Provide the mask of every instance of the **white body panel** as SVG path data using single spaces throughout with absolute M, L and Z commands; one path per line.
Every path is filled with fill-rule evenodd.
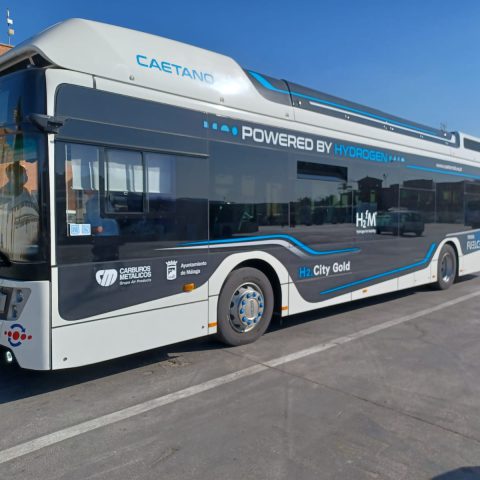
M 208 301 L 204 301 L 129 315 L 113 317 L 95 322 L 76 322 L 72 325 L 52 329 L 52 369 L 70 368 L 103 361 L 205 335 L 209 332 L 206 320 L 208 316 Z
M 30 294 L 18 318 L 7 321 L 0 319 L 0 344 L 12 351 L 21 367 L 38 370 L 45 370 L 50 368 L 50 347 L 51 343 L 50 308 L 50 281 L 29 282 L 11 281 L 0 278 L 0 286 L 26 289 L 30 289 Z M 19 337 L 23 334 L 25 338 Z
M 459 265 L 459 275 L 461 276 L 470 274 L 475 273 L 480 271 L 480 252 L 476 252 L 468 255 L 464 255 L 464 256 L 460 258 Z

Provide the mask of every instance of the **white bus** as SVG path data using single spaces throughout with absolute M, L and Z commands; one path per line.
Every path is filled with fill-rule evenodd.
M 432 128 L 253 71 L 242 69 L 232 58 L 156 36 L 75 18 L 56 25 L 23 43 L 0 58 L 1 143 L 0 176 L 0 345 L 5 359 L 15 359 L 22 368 L 44 370 L 76 367 L 215 333 L 228 346 L 252 342 L 265 332 L 274 313 L 285 316 L 429 283 L 448 289 L 456 277 L 480 271 L 480 139 Z

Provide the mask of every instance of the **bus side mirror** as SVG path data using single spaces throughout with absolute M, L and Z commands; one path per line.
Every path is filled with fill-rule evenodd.
M 33 113 L 28 116 L 28 120 L 32 123 L 43 132 L 56 134 L 59 133 L 59 129 L 65 124 L 66 117 L 55 117 L 43 114 L 39 114 Z

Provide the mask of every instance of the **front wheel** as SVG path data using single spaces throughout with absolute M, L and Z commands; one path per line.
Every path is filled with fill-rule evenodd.
M 454 249 L 450 245 L 446 244 L 441 249 L 438 261 L 437 272 L 437 281 L 435 285 L 436 289 L 444 290 L 448 289 L 454 282 L 457 275 L 457 258 Z
M 218 326 L 217 338 L 224 343 L 231 346 L 236 346 L 250 343 L 256 340 L 265 332 L 269 325 L 272 317 L 274 301 L 273 289 L 266 275 L 254 268 L 246 267 L 231 272 L 224 284 L 219 297 L 217 314 Z

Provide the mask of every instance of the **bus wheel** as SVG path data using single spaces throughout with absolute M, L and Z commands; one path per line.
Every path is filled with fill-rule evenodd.
M 231 346 L 236 346 L 250 343 L 258 339 L 267 329 L 272 318 L 274 299 L 272 286 L 265 274 L 254 268 L 246 267 L 232 271 L 227 278 L 219 296 L 217 313 L 218 325 L 217 337 L 224 343 Z
M 457 260 L 456 255 L 454 249 L 450 245 L 446 244 L 441 249 L 438 261 L 437 274 L 437 281 L 435 285 L 437 289 L 444 290 L 448 289 L 454 282 L 457 274 Z

